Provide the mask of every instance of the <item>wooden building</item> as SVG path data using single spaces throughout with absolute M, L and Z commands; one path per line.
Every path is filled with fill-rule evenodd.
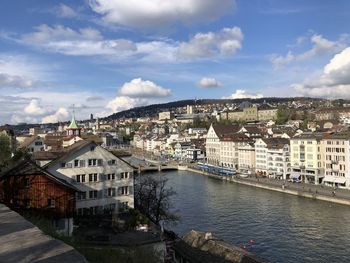
M 0 201 L 9 207 L 19 212 L 28 211 L 32 211 L 44 216 L 53 220 L 60 231 L 70 234 L 73 228 L 73 216 L 75 209 L 75 198 L 77 189 L 66 181 L 59 178 L 53 175 L 39 166 L 29 159 L 25 159 L 16 164 L 15 166 L 3 172 L 0 176 Z

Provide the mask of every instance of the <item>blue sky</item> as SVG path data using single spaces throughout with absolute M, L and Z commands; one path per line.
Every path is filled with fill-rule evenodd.
M 344 0 L 331 1 L 321 0 L 219 0 L 104 0 L 50 1 L 41 0 L 31 1 L 1 0 L 0 8 L 0 123 L 39 122 L 53 122 L 68 120 L 74 103 L 78 119 L 87 119 L 91 112 L 101 117 L 136 106 L 192 98 L 234 98 L 280 96 L 305 96 L 335 98 L 350 98 L 350 1 Z

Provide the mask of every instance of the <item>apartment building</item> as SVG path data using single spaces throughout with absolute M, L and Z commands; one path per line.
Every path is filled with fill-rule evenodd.
M 229 134 L 227 135 L 223 135 L 221 139 L 220 140 L 220 165 L 226 167 L 238 169 L 238 158 L 239 160 L 238 151 L 238 147 L 243 146 L 249 142 L 251 141 L 246 135 L 242 134 Z
M 256 165 L 255 169 L 256 173 L 261 175 L 265 175 L 271 178 L 285 179 L 289 179 L 291 173 L 290 156 L 290 140 L 283 138 L 262 138 L 255 141 L 255 155 Z
M 76 206 L 76 210 L 77 214 L 82 215 L 105 213 L 112 213 L 117 212 L 126 208 L 134 206 L 133 183 L 133 168 L 127 163 L 92 141 L 79 141 L 66 149 L 60 157 L 50 162 L 43 167 L 55 176 L 70 183 L 76 187 L 81 192 L 77 195 Z
M 246 143 L 238 147 L 238 169 L 240 173 L 245 174 L 250 174 L 248 175 L 254 174 L 255 170 L 255 147 L 253 141 Z
M 239 127 L 235 125 L 213 124 L 212 124 L 209 129 L 207 134 L 206 141 L 206 148 L 207 162 L 214 165 L 220 165 L 222 164 L 221 159 L 221 152 L 225 152 L 221 150 L 221 140 L 225 137 L 227 137 L 236 133 L 239 129 Z M 223 143 L 223 147 L 231 147 L 227 144 Z M 226 153 L 230 150 L 228 148 L 227 151 L 225 150 Z M 230 165 L 233 164 L 231 161 Z
M 343 188 L 350 188 L 350 134 L 335 134 L 333 135 L 325 136 L 322 141 L 324 152 L 324 166 L 325 176 L 323 180 L 323 183 L 328 186 Z
M 324 134 L 322 133 L 305 133 L 290 139 L 291 158 L 291 178 L 298 178 L 306 183 L 311 183 L 318 184 L 322 183 L 324 176 L 324 155 L 322 141 Z

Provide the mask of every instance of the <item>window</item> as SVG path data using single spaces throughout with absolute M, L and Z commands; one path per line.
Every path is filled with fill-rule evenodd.
M 48 207 L 55 208 L 55 199 L 51 198 L 48 198 Z
M 79 163 L 80 161 L 80 165 L 79 166 L 81 167 L 85 167 L 85 160 L 80 160 Z
M 66 164 L 65 162 L 62 162 L 61 165 L 62 168 L 65 168 Z
M 74 160 L 74 167 L 79 167 L 79 160 Z
M 42 145 L 42 141 L 36 141 L 35 144 L 37 146 L 41 146 Z
M 23 186 L 26 188 L 29 188 L 30 184 L 30 182 L 29 178 L 24 178 L 23 182 Z
M 89 182 L 97 182 L 97 173 L 93 173 L 95 174 L 89 174 Z
M 92 190 L 94 191 L 89 191 L 89 198 L 92 199 L 96 199 L 97 197 L 98 191 L 96 190 Z
M 89 159 L 88 162 L 88 166 L 102 166 L 103 164 L 103 160 L 101 159 Z
M 122 172 L 121 175 L 121 179 L 127 179 L 129 176 L 128 177 L 129 173 L 127 172 Z
M 109 160 L 108 163 L 108 165 L 115 165 L 116 164 L 116 160 Z
M 115 173 L 111 173 L 113 174 L 107 174 L 107 179 L 110 180 L 115 180 Z
M 88 166 L 96 166 L 97 164 L 97 159 L 89 159 L 88 162 Z
M 128 186 L 122 186 L 124 187 L 119 187 L 118 189 L 119 195 L 128 195 Z
M 115 197 L 116 195 L 116 193 L 115 188 L 108 188 L 107 191 L 107 196 L 110 197 Z
M 78 194 L 78 198 L 76 199 L 81 200 L 85 200 L 86 198 L 86 192 L 79 192 Z
M 76 177 L 76 181 L 79 182 L 85 182 L 85 174 L 81 174 L 83 175 L 77 175 Z

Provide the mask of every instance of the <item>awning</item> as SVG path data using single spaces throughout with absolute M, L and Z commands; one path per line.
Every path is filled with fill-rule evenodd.
M 344 177 L 327 176 L 326 176 L 324 176 L 326 177 L 322 180 L 326 182 L 337 183 L 344 184 L 346 182 L 346 178 Z

